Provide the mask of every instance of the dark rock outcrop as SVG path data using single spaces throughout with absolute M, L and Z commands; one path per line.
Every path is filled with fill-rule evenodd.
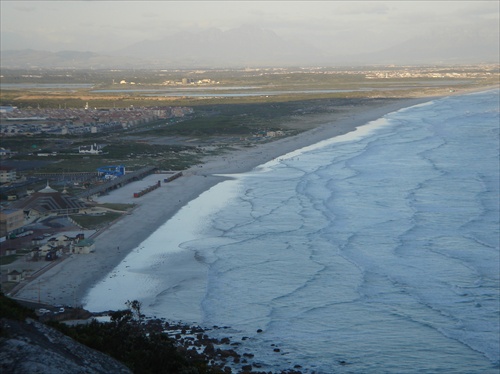
M 22 322 L 5 319 L 0 319 L 0 372 L 4 373 L 33 374 L 31 373 L 50 374 L 105 373 L 133 373 L 125 365 L 102 353 L 89 348 L 75 341 L 56 330 L 44 324 L 31 319 Z

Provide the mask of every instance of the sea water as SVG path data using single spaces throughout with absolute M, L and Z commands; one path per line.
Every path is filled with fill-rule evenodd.
M 224 326 L 228 328 L 212 332 L 241 343 L 239 350 L 253 353 L 262 370 L 276 372 L 299 365 L 304 373 L 498 373 L 500 367 L 499 222 L 499 90 L 449 97 L 391 113 L 352 132 L 291 153 L 220 184 L 194 200 L 157 231 L 87 295 L 87 307 L 92 310 L 123 309 L 125 300 L 140 299 L 146 314 L 198 323 L 204 326 Z

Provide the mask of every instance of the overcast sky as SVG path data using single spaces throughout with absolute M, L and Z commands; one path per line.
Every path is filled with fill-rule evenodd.
M 498 39 L 499 25 L 499 4 L 498 0 L 484 1 L 250 1 L 103 1 L 98 0 L 80 1 L 27 1 L 1 0 L 1 50 L 32 48 L 30 49 L 56 51 L 69 50 L 101 52 L 123 48 L 133 43 L 147 39 L 156 40 L 183 30 L 213 27 L 224 31 L 244 25 L 250 25 L 273 31 L 281 37 L 301 39 L 322 48 L 333 45 L 342 53 L 370 52 L 386 48 L 424 33 L 439 33 L 449 37 L 466 32 L 486 38 Z

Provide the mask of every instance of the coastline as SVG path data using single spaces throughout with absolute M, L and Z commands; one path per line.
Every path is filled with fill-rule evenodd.
M 203 164 L 194 166 L 183 172 L 183 176 L 168 184 L 161 183 L 161 187 L 137 199 L 133 199 L 133 192 L 151 185 L 164 178 L 162 174 L 153 174 L 138 182 L 134 182 L 97 199 L 100 202 L 136 203 L 134 210 L 94 236 L 96 243 L 96 252 L 88 255 L 73 255 L 57 264 L 24 286 L 14 297 L 54 305 L 60 304 L 74 306 L 81 305 L 88 291 L 154 232 L 158 228 L 176 214 L 181 208 L 204 192 L 227 178 L 229 174 L 238 174 L 250 171 L 256 167 L 292 151 L 353 131 L 358 127 L 398 110 L 434 100 L 439 97 L 423 97 L 410 99 L 393 99 L 364 106 L 355 106 L 344 112 L 335 114 L 307 116 L 300 121 L 315 121 L 318 126 L 297 135 L 284 138 L 247 148 L 242 148 L 217 156 L 207 158 Z

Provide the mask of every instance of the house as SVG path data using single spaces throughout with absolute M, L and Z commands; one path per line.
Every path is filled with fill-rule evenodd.
M 17 253 L 17 249 L 15 248 L 9 248 L 5 250 L 5 255 L 7 256 L 12 255 L 16 255 Z
M 77 243 L 73 244 L 72 248 L 72 252 L 78 254 L 88 254 L 95 251 L 95 242 L 91 239 L 84 239 L 82 240 L 81 240 Z
M 56 238 L 54 237 L 50 237 L 52 238 L 49 238 L 46 245 L 48 245 L 53 248 L 57 247 L 59 244 Z
M 50 241 L 47 243 L 39 247 L 40 252 L 40 256 L 46 256 L 47 254 L 48 253 L 55 250 L 57 246 L 56 245 L 54 241 Z
M 58 246 L 66 247 L 67 246 L 72 243 L 73 240 L 69 237 L 65 235 L 61 235 L 57 237 L 56 236 L 55 240 Z
M 10 282 L 16 282 L 18 283 L 22 281 L 25 277 L 25 271 L 20 271 L 16 269 L 12 269 L 14 270 L 9 270 L 7 274 L 7 281 Z
M 45 239 L 45 237 L 41 236 L 36 236 L 38 237 L 33 237 L 32 240 L 32 244 L 35 245 L 41 245 Z

